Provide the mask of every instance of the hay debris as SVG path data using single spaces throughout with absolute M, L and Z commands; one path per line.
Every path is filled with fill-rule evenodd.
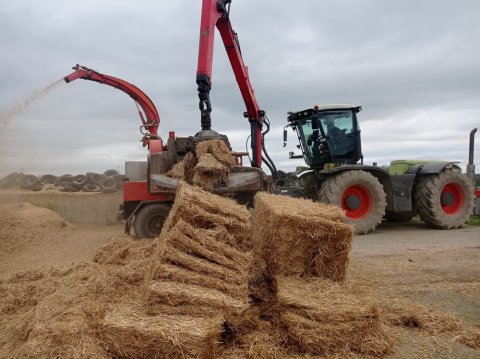
M 479 326 L 470 328 L 468 328 L 454 339 L 455 341 L 463 344 L 472 348 L 480 350 L 480 324 Z
M 439 312 L 412 302 L 392 298 L 380 300 L 373 298 L 372 299 L 379 303 L 381 309 L 385 314 L 385 318 L 390 325 L 413 329 L 433 335 L 445 333 L 454 333 L 460 331 L 462 327 L 461 321 L 455 316 L 445 313 Z
M 346 277 L 346 272 L 353 233 L 353 227 L 345 223 L 345 217 L 339 208 L 302 199 L 298 199 L 264 193 L 258 193 L 255 197 L 252 225 L 255 261 L 263 260 L 272 274 L 293 275 L 320 276 L 335 281 L 344 281 Z
M 29 203 L 19 203 L 15 204 L 0 205 L 0 256 L 7 255 L 11 255 L 20 251 L 27 246 L 34 243 L 38 243 L 52 236 L 58 235 L 67 230 L 75 228 L 63 219 L 58 213 L 45 208 L 33 206 Z

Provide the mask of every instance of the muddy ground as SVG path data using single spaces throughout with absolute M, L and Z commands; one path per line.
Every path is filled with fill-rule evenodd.
M 480 325 L 480 227 L 468 227 L 463 229 L 448 231 L 429 229 L 420 222 L 413 222 L 406 224 L 383 223 L 373 234 L 355 237 L 351 257 L 350 271 L 368 277 L 370 285 L 380 292 L 385 292 L 391 296 L 407 299 L 457 316 L 469 325 Z M 100 226 L 80 224 L 60 234 L 30 245 L 17 253 L 2 257 L 0 261 L 0 280 L 18 271 L 40 269 L 64 265 L 75 262 L 91 261 L 97 249 L 111 238 L 119 237 L 123 232 L 123 225 Z M 398 329 L 398 335 L 401 340 L 394 358 L 480 358 L 480 351 L 453 342 L 447 337 L 431 337 L 407 330 Z

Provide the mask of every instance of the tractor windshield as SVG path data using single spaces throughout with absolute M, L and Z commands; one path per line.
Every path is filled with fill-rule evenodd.
M 355 147 L 355 143 L 354 134 L 356 130 L 356 122 L 354 119 L 353 110 L 340 110 L 319 112 L 319 131 L 317 135 L 313 129 L 311 116 L 304 117 L 298 121 L 298 131 L 302 144 L 307 164 L 324 163 L 328 160 L 328 156 L 332 160 L 350 157 Z

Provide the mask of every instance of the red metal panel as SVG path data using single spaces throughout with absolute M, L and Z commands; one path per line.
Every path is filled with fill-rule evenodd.
M 151 200 L 166 201 L 172 201 L 174 196 L 168 195 L 151 195 L 148 189 L 147 181 L 129 181 L 124 183 L 124 202 L 137 201 L 147 201 Z

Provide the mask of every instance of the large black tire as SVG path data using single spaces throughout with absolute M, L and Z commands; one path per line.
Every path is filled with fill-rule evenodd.
M 349 222 L 354 225 L 356 234 L 365 234 L 374 230 L 381 221 L 385 213 L 386 203 L 386 196 L 383 187 L 376 177 L 366 171 L 360 170 L 348 170 L 332 176 L 326 179 L 322 184 L 318 194 L 318 201 L 326 203 L 336 205 L 344 209 Z
M 419 179 L 414 191 L 414 203 L 422 221 L 435 228 L 444 229 L 453 229 L 462 227 L 469 219 L 473 211 L 474 201 L 474 194 L 473 185 L 465 175 L 458 171 L 447 169 L 436 175 L 430 175 Z
M 22 177 L 21 176 L 20 183 L 20 187 L 23 189 L 32 189 L 35 185 L 39 183 L 39 179 L 34 175 L 29 174 Z
M 73 177 L 72 182 L 75 185 L 73 186 L 79 189 L 79 190 L 82 189 L 87 182 L 86 177 L 85 175 L 81 175 L 81 174 Z
M 115 178 L 113 177 L 105 177 L 105 176 L 99 181 L 99 185 L 102 193 L 113 193 L 118 191 L 117 186 L 117 182 Z
M 58 180 L 58 176 L 53 175 L 49 174 L 45 174 L 40 177 L 40 182 L 45 185 L 54 185 Z
M 403 222 L 407 222 L 409 221 L 417 214 L 415 210 L 406 212 L 395 212 L 386 210 L 385 217 L 388 221 L 393 222 L 399 223 Z
M 171 209 L 171 205 L 166 203 L 155 203 L 153 204 L 148 204 L 143 207 L 139 211 L 135 216 L 134 225 L 134 230 L 136 235 L 139 239 L 146 238 L 154 238 L 159 236 L 163 227 L 165 221 Z
M 18 182 L 21 176 L 21 174 L 17 172 L 13 172 L 0 180 L 0 188 L 4 188 L 4 189 L 13 187 L 19 184 L 18 183 Z
M 100 174 L 92 172 L 87 172 L 86 175 L 86 183 L 92 184 L 95 185 L 99 185 L 101 180 L 104 176 Z

